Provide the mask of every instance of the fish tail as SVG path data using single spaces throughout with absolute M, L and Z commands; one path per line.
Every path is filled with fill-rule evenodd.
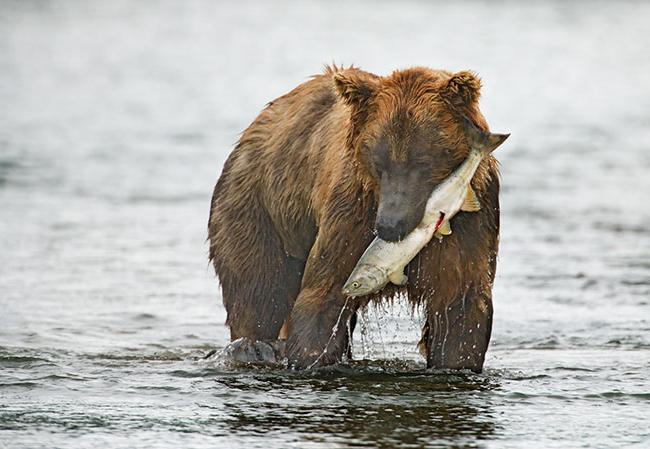
M 485 144 L 481 146 L 481 150 L 485 156 L 489 155 L 505 141 L 511 134 L 499 134 L 489 133 L 486 139 Z

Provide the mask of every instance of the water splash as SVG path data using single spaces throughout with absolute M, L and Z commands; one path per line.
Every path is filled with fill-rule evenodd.
M 403 358 L 413 360 L 421 358 L 416 346 L 420 338 L 421 330 L 424 323 L 424 316 L 422 307 L 413 308 L 405 297 L 398 297 L 391 303 L 372 304 L 358 312 L 360 331 L 354 336 L 353 340 L 359 340 L 353 347 L 360 350 L 354 353 L 355 359 L 381 359 Z

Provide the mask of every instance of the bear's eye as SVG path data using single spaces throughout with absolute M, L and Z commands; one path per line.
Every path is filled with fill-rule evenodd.
M 372 164 L 372 167 L 379 177 L 381 177 L 382 173 L 387 170 L 386 169 L 385 164 L 381 161 L 374 160 Z
M 382 172 L 387 170 L 389 165 L 388 150 L 386 143 L 382 141 L 371 151 L 370 156 L 370 160 L 373 167 L 380 175 Z
M 373 164 L 378 168 L 382 167 L 385 163 L 385 159 L 382 155 L 378 153 L 374 153 L 371 159 Z

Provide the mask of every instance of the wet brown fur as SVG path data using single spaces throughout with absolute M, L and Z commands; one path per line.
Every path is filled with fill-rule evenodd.
M 453 233 L 440 241 L 434 238 L 407 267 L 408 284 L 404 287 L 389 286 L 373 297 L 346 300 L 341 293 L 341 287 L 372 238 L 380 191 L 369 153 L 382 136 L 387 142 L 391 161 L 399 164 L 412 157 L 409 152 L 419 142 L 435 141 L 436 146 L 422 157 L 432 157 L 431 183 L 439 183 L 463 161 L 469 151 L 462 124 L 464 116 L 485 132 L 489 128 L 478 108 L 480 81 L 471 73 L 412 68 L 381 77 L 353 68 L 329 68 L 268 105 L 244 132 L 225 165 L 213 193 L 209 223 L 210 256 L 221 283 L 231 338 L 276 339 L 285 324 L 289 362 L 298 368 L 335 363 L 347 352 L 349 340 L 346 324 L 359 308 L 371 301 L 407 292 L 410 302 L 425 304 L 427 319 L 421 338 L 429 367 L 481 369 L 490 336 L 492 319 L 491 291 L 495 273 L 499 228 L 499 183 L 496 159 L 489 157 L 481 163 L 472 183 L 483 208 L 475 213 L 460 212 L 452 220 Z

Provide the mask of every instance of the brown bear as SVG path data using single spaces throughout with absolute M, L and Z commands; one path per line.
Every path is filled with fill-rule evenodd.
M 340 289 L 375 234 L 388 241 L 397 241 L 413 230 L 422 220 L 426 201 L 435 186 L 448 176 L 469 155 L 468 122 L 487 136 L 489 128 L 478 106 L 481 81 L 471 72 L 456 73 L 419 67 L 396 71 L 384 78 L 355 68 L 342 69 L 333 66 L 268 104 L 243 134 L 224 166 L 213 193 L 208 228 L 211 258 L 220 281 L 232 340 L 247 336 L 254 341 L 287 338 L 286 352 L 291 367 L 306 368 L 337 363 L 348 351 L 358 309 L 373 301 L 405 294 L 413 304 L 423 304 L 427 315 L 420 343 L 429 367 L 481 371 L 490 337 L 493 313 L 491 292 L 495 274 L 499 235 L 499 179 L 496 160 L 490 156 L 482 162 L 471 183 L 482 206 L 479 212 L 459 212 L 451 221 L 453 233 L 440 240 L 435 237 L 407 266 L 408 283 L 402 287 L 389 285 L 377 294 L 355 299 L 344 297 Z

